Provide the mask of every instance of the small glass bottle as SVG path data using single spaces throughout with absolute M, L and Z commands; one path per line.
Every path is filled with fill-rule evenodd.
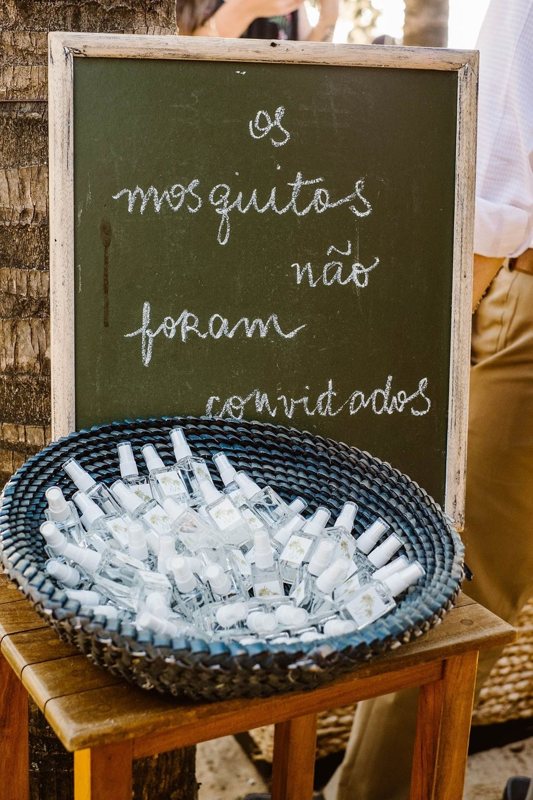
M 119 466 L 121 477 L 125 485 L 144 502 L 148 502 L 153 499 L 152 491 L 149 483 L 147 479 L 139 475 L 138 467 L 134 455 L 132 445 L 128 442 L 122 442 L 117 444 L 117 448 L 119 459 Z
M 277 528 L 289 521 L 293 514 L 288 506 L 271 487 L 267 486 L 262 489 L 244 472 L 240 471 L 235 474 L 235 480 L 252 511 L 270 528 Z
M 386 577 L 381 581 L 373 580 L 361 587 L 358 593 L 345 605 L 340 608 L 341 615 L 354 620 L 359 630 L 395 608 L 396 604 L 395 598 L 421 578 L 425 573 L 419 562 L 414 562 L 404 569 Z
M 121 510 L 108 515 L 92 499 L 79 490 L 72 498 L 82 514 L 82 518 L 87 530 L 84 539 L 86 546 L 92 546 L 101 551 L 110 547 L 126 549 L 128 544 L 127 533 L 129 521 L 127 516 Z
M 254 533 L 254 556 L 255 560 L 251 568 L 252 585 L 254 596 L 258 598 L 272 598 L 284 596 L 284 589 L 280 574 L 278 565 L 274 560 L 274 552 L 268 532 L 259 530 Z
M 337 542 L 328 538 L 317 537 L 317 541 L 314 544 L 310 556 L 309 564 L 302 564 L 299 570 L 297 579 L 291 592 L 290 597 L 297 606 L 304 604 L 314 591 L 314 587 L 317 577 L 331 564 L 338 549 Z
M 153 445 L 149 444 L 143 447 L 141 451 L 149 473 L 149 480 L 154 499 L 161 502 L 170 496 L 180 502 L 184 501 L 189 503 L 189 496 L 186 488 L 175 466 L 169 467 L 164 464 Z
M 333 595 L 336 588 L 343 583 L 346 578 L 348 571 L 350 562 L 346 559 L 342 557 L 337 559 L 324 570 L 321 573 L 316 579 L 311 594 L 300 605 L 308 611 L 311 617 L 318 617 L 330 614 L 334 607 Z
M 168 562 L 169 571 L 176 590 L 174 594 L 185 615 L 192 621 L 194 620 L 197 610 L 202 608 L 208 601 L 205 590 L 195 575 L 190 565 L 185 557 L 177 555 Z
M 409 563 L 405 556 L 399 556 L 399 557 L 373 572 L 364 570 L 358 571 L 348 577 L 334 592 L 334 599 L 336 603 L 346 604 L 356 595 L 360 588 L 366 584 L 371 579 L 380 581 L 389 576 L 405 568 Z
M 94 550 L 78 548 L 76 553 L 69 552 L 70 557 L 84 572 L 95 588 L 118 605 L 128 610 L 136 611 L 138 606 L 138 599 L 141 586 L 141 579 L 140 572 L 144 571 L 144 564 L 119 551 L 110 549 L 100 552 Z
M 302 528 L 292 533 L 280 554 L 279 559 L 280 570 L 283 581 L 292 585 L 297 579 L 299 571 L 303 563 L 309 561 L 311 549 L 316 539 L 324 529 L 330 516 L 329 510 L 324 507 L 319 507 L 311 518 L 307 520 Z
M 249 632 L 246 624 L 246 620 L 248 613 L 248 604 L 244 601 L 237 600 L 232 602 L 217 602 L 211 603 L 205 606 L 198 611 L 195 616 L 196 623 L 198 627 L 209 633 L 214 638 L 225 640 L 232 638 L 236 638 L 241 639 L 243 635 Z
M 45 516 L 47 520 L 55 523 L 60 530 L 64 532 L 65 536 L 75 544 L 82 544 L 84 536 L 84 532 L 74 502 L 66 500 L 60 487 L 52 486 L 46 490 L 45 495 L 48 505 L 45 511 Z
M 212 593 L 213 598 L 216 602 L 225 601 L 233 599 L 242 599 L 246 597 L 240 582 L 232 571 L 225 571 L 221 565 L 213 563 L 206 567 L 204 574 Z
M 307 502 L 300 497 L 298 497 L 289 503 L 289 508 L 293 514 L 290 519 L 278 528 L 273 531 L 272 536 L 272 541 L 274 546 L 278 553 L 282 551 L 289 539 L 291 534 L 301 529 L 305 525 L 306 520 L 301 513 L 307 508 Z
M 210 480 L 210 472 L 204 459 L 192 455 L 190 447 L 186 440 L 183 428 L 177 426 L 171 430 L 170 436 L 174 451 L 177 469 L 189 495 L 189 502 L 194 506 L 199 505 L 203 499 L 200 491 L 199 482 L 206 479 Z
M 128 540 L 127 551 L 130 556 L 144 563 L 149 567 L 153 566 L 156 562 L 148 547 L 147 540 L 147 532 L 144 526 L 137 520 L 133 520 L 128 528 Z
M 259 530 L 267 530 L 266 526 L 250 507 L 235 478 L 237 471 L 231 464 L 225 453 L 220 452 L 212 456 L 224 485 L 224 492 L 231 500 L 237 508 L 249 526 L 252 532 Z
M 142 522 L 155 532 L 159 536 L 168 535 L 171 528 L 171 521 L 164 509 L 156 500 L 152 499 L 147 502 L 143 502 L 131 489 L 124 484 L 122 480 L 116 480 L 110 488 L 120 504 L 122 508 L 131 519 L 138 520 Z
M 201 479 L 200 487 L 205 504 L 205 512 L 207 517 L 216 528 L 223 543 L 229 545 L 241 546 L 247 544 L 251 545 L 253 540 L 251 531 L 244 519 L 230 499 L 216 488 L 210 480 Z
M 74 458 L 66 460 L 62 466 L 63 469 L 72 480 L 80 491 L 87 495 L 92 500 L 103 510 L 105 514 L 114 514 L 119 512 L 119 507 L 109 490 L 103 483 L 97 483 L 93 477 L 85 470 L 81 466 Z
M 177 536 L 184 546 L 193 553 L 204 548 L 217 548 L 222 542 L 218 532 L 213 526 L 209 526 L 196 511 L 183 502 L 180 503 L 171 498 L 163 500 L 163 508 L 171 521 L 171 531 L 173 535 Z
M 389 530 L 390 526 L 386 521 L 381 518 L 377 518 L 355 541 L 356 547 L 361 552 L 366 555 L 376 546 L 379 540 L 385 532 Z
M 334 524 L 331 528 L 326 529 L 325 534 L 332 538 L 337 542 L 339 550 L 339 555 L 352 559 L 356 549 L 356 542 L 351 532 L 353 527 L 355 517 L 359 508 L 356 503 L 350 501 L 345 503 L 341 511 Z
M 84 584 L 83 578 L 79 570 L 63 561 L 58 558 L 50 558 L 45 564 L 45 571 L 53 578 L 64 586 L 70 588 L 78 588 Z

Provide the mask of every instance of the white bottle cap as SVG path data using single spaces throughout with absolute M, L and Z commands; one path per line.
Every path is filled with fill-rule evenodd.
M 350 560 L 343 558 L 338 558 L 326 569 L 317 578 L 315 584 L 316 588 L 325 594 L 329 594 L 345 580 L 350 566 Z
M 130 523 L 127 534 L 128 538 L 128 551 L 131 556 L 142 561 L 146 560 L 148 557 L 148 550 L 146 542 L 146 538 L 144 529 L 141 523 L 137 520 Z
M 401 540 L 395 534 L 391 534 L 382 544 L 372 550 L 368 555 L 368 559 L 376 568 L 380 568 L 389 562 L 392 557 L 402 545 Z
M 381 581 L 385 578 L 403 569 L 409 565 L 409 563 L 406 557 L 402 555 L 375 571 L 372 576 L 372 579 Z
M 119 459 L 119 463 L 120 473 L 122 478 L 134 477 L 138 477 L 139 474 L 132 447 L 129 442 L 122 442 L 117 444 L 117 448 Z
M 89 572 L 94 572 L 100 564 L 102 560 L 102 555 L 94 550 L 87 548 L 82 548 L 71 545 L 69 549 L 69 558 L 85 569 Z
M 189 507 L 188 503 L 184 501 L 182 502 L 177 501 L 175 498 L 169 497 L 164 499 L 161 505 L 165 511 L 172 521 L 177 520 Z
M 279 528 L 274 535 L 274 540 L 282 546 L 284 547 L 287 543 L 292 532 L 302 527 L 302 521 L 297 514 L 286 523 Z
M 171 636 L 177 635 L 178 628 L 174 623 L 169 620 L 159 618 L 153 614 L 146 610 L 137 615 L 136 626 L 142 629 L 147 629 L 159 634 L 165 634 Z
M 377 518 L 356 540 L 356 547 L 365 554 L 367 554 L 374 548 L 381 537 L 390 527 L 382 518 Z
M 289 503 L 289 507 L 295 514 L 299 514 L 304 511 L 307 507 L 307 503 L 302 497 L 298 497 Z
M 51 521 L 48 521 L 41 524 L 40 531 L 48 546 L 52 548 L 57 554 L 62 554 L 67 544 L 67 539 L 57 527 L 55 523 Z
M 147 467 L 148 471 L 150 472 L 154 470 L 164 468 L 166 466 L 158 454 L 154 446 L 149 444 L 142 447 L 141 451 Z
M 217 564 L 210 564 L 205 570 L 205 576 L 214 592 L 220 595 L 225 595 L 229 593 L 231 589 L 231 581 L 228 575 L 223 570 L 221 566 Z
M 103 604 L 101 605 L 97 605 L 92 608 L 94 615 L 98 615 L 105 616 L 111 619 L 116 619 L 119 615 L 119 610 L 114 606 L 107 604 Z
M 105 513 L 95 502 L 81 491 L 79 491 L 74 494 L 73 499 L 75 503 L 83 514 L 85 524 L 88 528 L 96 522 L 96 521 L 105 517 Z
M 273 548 L 270 541 L 270 537 L 267 531 L 263 529 L 261 529 L 254 532 L 254 550 L 256 566 L 260 569 L 270 569 L 274 564 Z
M 213 455 L 213 460 L 217 468 L 224 485 L 227 486 L 235 480 L 236 470 L 231 464 L 228 458 L 224 452 L 220 452 Z
M 152 591 L 147 594 L 144 601 L 146 609 L 152 613 L 166 618 L 171 612 L 166 598 L 163 593 L 156 591 Z
M 319 543 L 317 548 L 309 561 L 308 571 L 311 575 L 316 576 L 320 575 L 328 566 L 330 564 L 333 553 L 337 545 L 335 541 L 325 539 Z
M 305 642 L 312 641 L 324 638 L 324 635 L 315 630 L 309 630 L 299 635 L 300 641 Z
M 309 615 L 306 609 L 288 604 L 284 604 L 277 607 L 274 613 L 276 618 L 280 624 L 293 628 L 298 627 L 302 627 L 307 623 Z
M 140 506 L 144 505 L 143 500 L 124 484 L 122 480 L 116 480 L 111 486 L 111 490 L 124 510 L 128 513 L 134 513 Z
M 317 535 L 325 528 L 330 516 L 330 511 L 324 507 L 319 507 L 311 517 L 306 522 L 302 530 L 306 533 L 313 535 Z
M 173 574 L 175 583 L 180 593 L 188 593 L 194 590 L 197 586 L 197 582 L 190 565 L 184 556 L 175 556 L 168 561 L 168 567 Z
M 331 619 L 325 623 L 323 628 L 325 636 L 335 636 L 349 633 L 357 629 L 357 625 L 354 621 L 339 619 Z
M 75 587 L 79 585 L 81 578 L 79 571 L 73 567 L 54 559 L 52 559 L 46 562 L 45 568 L 48 574 L 68 587 Z
M 71 512 L 62 491 L 59 487 L 53 486 L 46 490 L 45 494 L 48 504 L 50 518 L 54 521 L 65 521 L 70 516 Z
M 232 627 L 236 623 L 246 619 L 248 609 L 246 603 L 242 602 L 231 603 L 231 604 L 219 607 L 214 615 L 219 625 L 224 628 Z
M 222 493 L 216 488 L 210 479 L 204 478 L 199 479 L 199 485 L 201 493 L 204 499 L 206 504 L 209 505 L 215 502 L 221 497 L 223 497 Z
M 349 532 L 351 532 L 358 509 L 357 503 L 350 501 L 345 503 L 340 513 L 335 522 L 333 527 L 337 528 L 338 527 L 343 528 Z
M 69 589 L 64 590 L 69 599 L 78 601 L 82 605 L 95 606 L 101 603 L 103 598 L 98 592 L 91 590 Z
M 79 465 L 75 459 L 71 458 L 63 464 L 63 469 L 77 486 L 79 490 L 85 492 L 91 489 L 97 482 Z
M 407 567 L 384 579 L 383 583 L 388 587 L 392 596 L 395 597 L 401 593 L 410 586 L 418 581 L 425 573 L 424 569 L 419 562 L 414 562 Z
M 254 611 L 247 615 L 247 627 L 253 632 L 259 634 L 269 634 L 275 631 L 278 625 L 274 614 L 260 611 Z
M 168 570 L 168 560 L 174 558 L 176 554 L 175 541 L 174 537 L 170 535 L 160 535 L 159 542 L 157 570 L 165 574 Z
M 170 434 L 171 441 L 174 449 L 175 458 L 177 462 L 184 458 L 190 457 L 192 455 L 191 450 L 186 440 L 183 428 L 179 427 L 175 427 Z
M 242 492 L 246 499 L 250 500 L 253 496 L 261 491 L 260 487 L 245 473 L 241 471 L 235 473 L 235 480 Z

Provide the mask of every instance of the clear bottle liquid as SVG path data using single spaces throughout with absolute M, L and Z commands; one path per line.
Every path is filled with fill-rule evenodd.
M 203 499 L 201 494 L 199 482 L 202 480 L 210 480 L 211 478 L 208 467 L 204 459 L 192 455 L 191 449 L 187 442 L 183 428 L 176 427 L 171 430 L 170 436 L 174 451 L 177 469 L 186 488 L 190 499 L 190 503 L 194 506 L 201 504 Z
M 404 569 L 386 577 L 381 581 L 372 581 L 361 587 L 358 593 L 345 605 L 340 608 L 340 612 L 343 617 L 351 619 L 356 623 L 358 629 L 365 627 L 395 608 L 396 604 L 395 598 L 421 578 L 425 573 L 422 567 L 418 562 L 414 562 Z
M 125 485 L 143 502 L 148 502 L 153 499 L 152 491 L 148 479 L 139 475 L 138 467 L 134 455 L 132 445 L 128 442 L 122 442 L 117 444 L 117 448 L 119 459 L 119 465 L 121 477 Z
M 284 582 L 293 585 L 297 579 L 299 571 L 304 563 L 309 561 L 311 550 L 316 538 L 322 533 L 331 513 L 324 507 L 319 507 L 311 518 L 307 520 L 302 528 L 291 534 L 279 557 L 279 563 L 281 575 Z
M 164 464 L 153 445 L 149 444 L 143 447 L 141 451 L 149 473 L 149 480 L 154 499 L 160 502 L 169 497 L 175 498 L 178 502 L 190 502 L 189 495 L 180 475 L 175 466 L 169 467 Z
M 76 507 L 72 501 L 67 501 L 64 496 L 62 491 L 58 486 L 53 486 L 46 489 L 45 496 L 47 500 L 48 506 L 45 510 L 45 516 L 47 520 L 55 523 L 58 527 L 72 543 L 83 546 L 84 533 Z
M 103 510 L 105 514 L 114 514 L 119 512 L 119 507 L 109 490 L 103 483 L 97 483 L 93 477 L 81 467 L 81 465 L 73 458 L 66 460 L 62 466 L 63 469 L 76 485 L 80 492 L 82 492 L 92 500 Z
M 244 472 L 240 471 L 235 474 L 235 481 L 238 485 L 248 504 L 252 511 L 270 528 L 277 528 L 289 521 L 293 514 L 288 506 L 271 487 L 267 486 L 262 489 Z
M 111 488 L 114 494 L 121 506 L 129 517 L 134 520 L 139 520 L 152 530 L 159 536 L 167 535 L 171 532 L 172 521 L 164 509 L 157 501 L 152 499 L 147 502 L 143 502 L 131 489 L 124 484 L 122 480 L 117 480 L 112 484 Z
M 108 515 L 87 495 L 80 491 L 74 494 L 73 499 L 82 514 L 82 518 L 86 526 L 85 545 L 95 547 L 99 552 L 110 547 L 123 549 L 127 549 L 129 518 L 120 510 Z
M 206 523 L 198 513 L 184 502 L 179 503 L 169 498 L 163 502 L 163 507 L 171 521 L 171 531 L 173 535 L 177 536 L 184 546 L 193 553 L 201 549 L 219 547 L 222 542 L 218 530 Z
M 254 535 L 254 545 L 255 561 L 252 565 L 251 570 L 252 585 L 254 596 L 261 599 L 269 598 L 284 597 L 284 589 L 278 565 L 274 559 L 274 552 L 267 530 L 263 531 L 256 531 Z
M 210 480 L 200 480 L 200 487 L 205 505 L 204 509 L 207 517 L 217 530 L 223 543 L 229 545 L 241 546 L 247 543 L 252 544 L 253 540 L 251 531 L 244 519 L 230 499 L 216 488 Z

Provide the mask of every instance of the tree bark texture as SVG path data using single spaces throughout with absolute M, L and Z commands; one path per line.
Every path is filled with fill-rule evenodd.
M 448 0 L 405 0 L 405 15 L 403 44 L 413 46 L 447 47 L 448 27 L 449 5 Z
M 48 31 L 61 30 L 148 34 L 172 34 L 176 32 L 174 0 L 1 0 L 0 5 L 0 487 L 25 460 L 44 446 L 50 438 L 49 290 L 48 246 L 47 37 Z M 30 711 L 31 800 L 71 800 L 73 795 L 72 758 L 63 748 L 34 705 Z M 194 747 L 134 762 L 134 800 L 197 800 Z

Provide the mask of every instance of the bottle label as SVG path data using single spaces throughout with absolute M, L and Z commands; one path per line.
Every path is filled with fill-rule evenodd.
M 355 539 L 351 535 L 347 534 L 341 534 L 338 539 L 338 544 L 341 556 L 351 560 L 354 554 L 356 548 Z
M 157 474 L 155 477 L 158 484 L 162 492 L 166 497 L 181 496 L 186 493 L 185 487 L 181 478 L 178 473 L 170 469 L 169 471 Z
M 255 581 L 253 587 L 254 595 L 259 598 L 264 598 L 284 596 L 283 586 L 279 580 L 262 580 L 260 579 Z
M 350 577 L 340 586 L 335 589 L 334 596 L 335 601 L 340 601 L 346 604 L 351 601 L 356 594 L 360 591 L 361 585 L 359 575 L 356 573 Z
M 370 586 L 363 590 L 349 603 L 345 607 L 346 610 L 358 625 L 358 627 L 362 627 L 374 621 L 386 613 L 395 606 L 395 602 L 389 598 L 381 597 L 374 587 Z
M 150 486 L 147 482 L 136 484 L 131 484 L 127 486 L 140 500 L 144 502 L 150 502 L 153 498 L 152 492 Z
M 251 567 L 245 557 L 239 549 L 236 548 L 232 550 L 231 555 L 236 564 L 239 571 L 242 576 L 246 578 L 251 578 Z
M 304 601 L 306 597 L 306 583 L 305 579 L 300 581 L 294 590 L 291 594 L 290 597 L 294 599 L 296 605 L 300 606 Z
M 171 525 L 171 520 L 162 508 L 155 506 L 141 515 L 145 523 L 161 536 L 169 533 Z
M 101 520 L 111 535 L 120 545 L 123 549 L 127 550 L 128 546 L 128 526 L 124 517 L 117 517 L 113 518 L 105 518 Z
M 208 468 L 205 462 L 201 459 L 195 460 L 192 461 L 193 471 L 196 477 L 199 481 L 204 480 L 211 481 L 211 476 Z
M 224 530 L 230 527 L 237 525 L 243 521 L 238 511 L 228 498 L 224 498 L 216 503 L 215 506 L 209 509 L 209 514 L 219 529 Z
M 306 557 L 313 543 L 313 540 L 294 534 L 290 538 L 283 550 L 280 557 L 280 561 L 284 561 L 293 566 L 298 566 L 302 564 Z
M 264 530 L 264 525 L 260 519 L 254 514 L 252 510 L 247 507 L 241 507 L 240 512 L 250 528 L 254 531 L 260 530 Z

